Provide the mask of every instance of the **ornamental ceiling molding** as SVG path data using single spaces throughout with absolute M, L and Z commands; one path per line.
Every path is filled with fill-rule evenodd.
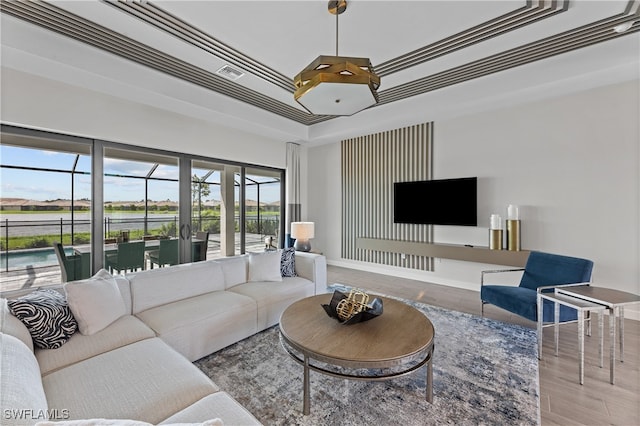
M 199 86 L 227 96 L 305 125 L 310 125 L 329 120 L 336 116 L 314 115 L 223 78 L 212 71 L 195 66 L 44 1 L 11 1 L 1 0 L 0 11 L 9 15 Z M 534 42 L 393 87 L 379 92 L 380 102 L 373 108 L 495 73 L 640 31 L 640 0 L 629 0 L 624 11 L 610 17 Z M 446 38 L 374 66 L 376 73 L 382 77 L 401 71 L 551 17 L 568 10 L 570 1 L 527 1 L 525 5 L 505 14 Z M 110 5 L 250 73 L 290 93 L 295 91 L 293 79 L 227 45 L 149 2 L 129 2 L 105 1 Z M 621 33 L 612 31 L 613 26 L 632 21 L 631 29 Z

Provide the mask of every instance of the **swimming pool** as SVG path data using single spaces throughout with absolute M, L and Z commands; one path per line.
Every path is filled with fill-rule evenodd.
M 5 252 L 0 253 L 0 268 L 4 269 L 7 268 L 7 260 L 9 269 L 19 268 L 53 266 L 58 265 L 58 261 L 55 252 L 52 248 L 44 248 L 40 249 L 33 249 L 9 251 L 7 259 L 7 253 Z M 66 255 L 72 255 L 74 252 L 72 248 L 65 248 Z

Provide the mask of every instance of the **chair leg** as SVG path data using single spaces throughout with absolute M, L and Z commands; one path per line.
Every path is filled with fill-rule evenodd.
M 484 316 L 484 308 L 485 302 L 483 301 L 481 301 L 481 316 Z

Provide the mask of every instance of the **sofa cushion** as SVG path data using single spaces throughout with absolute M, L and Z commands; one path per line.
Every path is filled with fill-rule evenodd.
M 130 284 L 127 278 L 121 275 L 115 275 L 113 277 L 118 287 L 121 296 L 124 302 L 126 314 L 132 314 L 132 300 L 130 288 Z
M 282 281 L 282 277 L 280 268 L 281 256 L 278 251 L 269 251 L 271 252 L 257 253 L 249 253 L 249 259 L 248 282 L 278 281 Z
M 189 359 L 193 361 L 249 336 L 257 332 L 256 323 L 256 303 L 252 298 L 227 291 L 218 291 L 156 307 L 137 314 L 138 318 L 151 327 L 162 339 Z
M 24 425 L 34 424 L 40 420 L 46 420 L 48 407 L 47 401 L 41 380 L 39 368 L 35 357 L 32 351 L 16 337 L 0 333 L 0 412 L 2 425 Z
M 135 314 L 157 306 L 215 291 L 224 290 L 224 276 L 220 263 L 213 261 L 204 261 L 193 263 L 177 265 L 134 273 L 125 275 L 130 282 L 133 306 L 132 311 Z
M 10 312 L 6 299 L 0 298 L 0 332 L 11 335 L 19 339 L 33 351 L 34 349 L 32 337 L 24 323 L 21 321 Z
M 203 373 L 159 338 L 153 338 L 137 342 L 99 355 L 44 376 L 42 380 L 50 409 L 68 409 L 69 420 L 99 418 L 114 419 L 118 418 L 138 420 L 156 424 L 206 396 L 217 391 L 218 387 Z
M 80 333 L 87 335 L 93 334 L 103 329 L 126 313 L 126 307 L 115 279 L 108 271 L 102 269 L 89 279 L 64 283 L 64 288 L 69 306 L 77 322 Z
M 240 425 L 244 426 L 255 425 L 262 425 L 259 421 L 241 405 L 226 393 L 221 391 L 207 396 L 181 411 L 164 420 L 160 425 L 179 424 L 189 424 L 199 421 L 199 419 L 214 418 L 220 419 L 224 425 Z
M 281 250 L 281 277 L 293 277 L 297 276 L 295 269 L 295 248 L 291 247 Z
M 252 282 L 238 285 L 231 288 L 227 291 L 244 295 L 250 297 L 256 301 L 258 311 L 257 316 L 257 322 L 258 330 L 262 330 L 278 323 L 282 312 L 292 303 L 302 298 L 314 295 L 315 291 L 315 286 L 313 282 L 301 277 L 288 277 L 277 283 L 271 282 Z
M 64 344 L 77 329 L 77 323 L 63 294 L 51 289 L 39 289 L 33 292 L 7 302 L 11 313 L 26 325 L 32 337 L 36 347 L 52 349 L 58 348 Z
M 155 333 L 146 325 L 136 317 L 130 315 L 126 315 L 121 317 L 104 329 L 91 335 L 85 335 L 78 333 L 74 334 L 65 345 L 57 349 L 37 349 L 35 353 L 40 367 L 40 371 L 43 376 L 67 366 L 106 352 L 141 340 L 156 337 Z
M 225 280 L 225 289 L 235 285 L 247 282 L 248 270 L 248 255 L 241 255 L 239 256 L 235 256 L 217 259 L 215 261 L 221 265 Z

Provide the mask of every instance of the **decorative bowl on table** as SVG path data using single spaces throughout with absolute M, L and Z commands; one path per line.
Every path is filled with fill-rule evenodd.
M 336 289 L 329 304 L 322 304 L 322 306 L 329 316 L 336 319 L 344 325 L 348 325 L 366 321 L 381 315 L 383 312 L 383 304 L 381 299 L 375 298 L 369 302 L 369 295 L 363 291 L 355 289 L 351 289 L 348 295 Z

